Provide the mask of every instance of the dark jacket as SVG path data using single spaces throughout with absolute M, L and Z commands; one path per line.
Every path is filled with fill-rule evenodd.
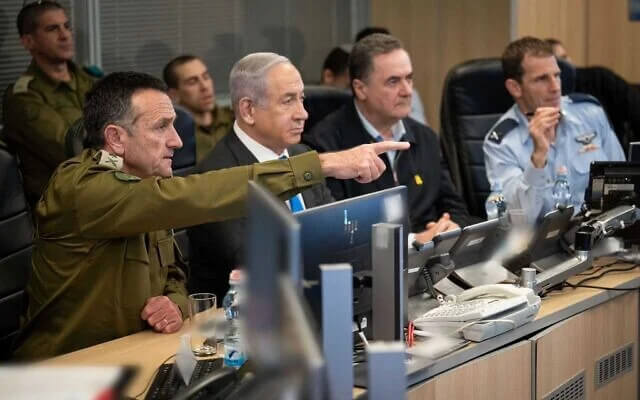
M 203 224 L 189 228 L 188 233 L 190 248 L 190 273 L 187 285 L 190 293 L 199 292 L 211 292 L 217 295 L 219 306 L 228 288 L 229 272 L 236 267 L 244 263 L 244 246 L 246 217 L 220 222 Z M 202 172 L 258 163 L 255 157 L 238 138 L 234 133 L 230 131 L 198 165 L 197 172 Z M 325 185 L 317 184 L 301 192 L 306 208 L 312 207 L 332 202 L 331 193 Z M 289 155 L 292 156 L 311 151 L 307 146 L 299 144 L 288 148 Z
M 411 142 L 410 150 L 400 152 L 397 156 L 397 169 L 398 183 L 408 187 L 411 231 L 417 233 L 423 231 L 427 222 L 436 221 L 445 211 L 450 214 L 453 221 L 464 227 L 471 222 L 466 205 L 456 191 L 451 181 L 448 169 L 441 159 L 438 137 L 430 128 L 410 118 L 404 118 L 403 122 L 406 130 L 403 140 Z M 313 148 L 320 152 L 343 150 L 374 141 L 365 129 L 357 114 L 354 103 L 349 103 L 316 124 L 309 134 L 305 136 L 305 141 Z M 395 186 L 392 169 L 387 154 L 380 155 L 388 167 L 380 178 L 370 183 L 362 184 L 354 180 L 345 180 L 327 179 L 327 184 L 336 200 L 353 197 L 389 188 Z

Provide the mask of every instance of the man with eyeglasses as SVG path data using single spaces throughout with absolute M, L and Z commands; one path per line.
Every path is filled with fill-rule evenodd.
M 92 77 L 71 61 L 74 55 L 74 44 L 70 22 L 63 7 L 55 1 L 39 1 L 24 5 L 17 16 L 17 27 L 22 45 L 32 56 L 32 61 L 24 74 L 19 77 L 15 83 L 8 88 L 3 102 L 4 138 L 20 158 L 26 192 L 29 203 L 35 205 L 55 168 L 67 158 L 65 152 L 65 138 L 67 130 L 82 114 L 82 107 L 85 94 L 93 84 Z

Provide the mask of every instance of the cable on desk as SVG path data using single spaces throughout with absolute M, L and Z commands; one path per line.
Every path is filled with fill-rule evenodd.
M 640 290 L 640 285 L 639 287 L 627 288 L 615 288 L 599 286 L 591 285 L 583 285 L 573 284 L 566 282 L 566 286 L 568 287 L 575 288 L 588 288 L 604 290 L 621 291 L 631 291 Z
M 613 261 L 608 263 L 597 266 L 591 271 L 589 271 L 577 274 L 574 276 L 590 276 L 602 270 L 602 269 L 618 263 L 621 262 L 617 259 Z
M 611 272 L 626 272 L 634 269 L 638 267 L 638 264 L 634 264 L 630 267 L 624 268 L 615 268 L 609 269 L 597 275 L 588 277 L 588 278 L 583 279 L 572 285 L 581 285 L 585 282 L 592 280 L 598 279 Z
M 172 354 L 160 363 L 160 365 L 156 369 L 154 373 L 148 381 L 144 389 L 139 393 L 134 396 L 132 396 L 136 399 L 137 399 L 141 396 L 148 390 L 156 375 L 160 367 L 161 366 L 166 363 L 172 358 L 176 356 L 176 354 Z

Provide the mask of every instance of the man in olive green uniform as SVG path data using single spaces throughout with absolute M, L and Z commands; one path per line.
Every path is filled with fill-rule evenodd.
M 234 115 L 230 107 L 217 106 L 216 102 L 214 81 L 203 61 L 199 58 L 191 55 L 184 55 L 173 59 L 165 67 L 163 73 L 164 80 L 169 88 L 168 93 L 174 103 L 184 107 L 193 115 L 196 125 L 195 135 L 196 143 L 196 159 L 199 163 L 231 129 L 234 121 Z
M 7 142 L 20 158 L 27 197 L 32 207 L 38 199 L 55 168 L 66 159 L 64 147 L 66 130 L 81 116 L 84 97 L 93 84 L 92 78 L 71 60 L 74 54 L 73 38 L 68 19 L 63 8 L 55 2 L 44 1 L 24 6 L 18 16 L 18 29 L 22 44 L 32 54 L 32 60 L 27 70 L 7 91 L 3 104 L 4 130 Z
M 244 212 L 248 180 L 259 181 L 282 199 L 286 199 L 329 176 L 344 179 L 355 178 L 365 182 L 377 178 L 385 168 L 378 154 L 391 149 L 407 149 L 408 143 L 387 142 L 364 145 L 343 152 L 319 154 L 312 152 L 288 159 L 182 177 L 172 177 L 172 154 L 183 145 L 173 126 L 175 112 L 162 82 L 146 74 L 130 72 L 112 74 L 97 83 L 87 96 L 83 115 L 89 149 L 78 156 L 62 163 L 54 173 L 36 208 L 37 235 L 32 260 L 32 271 L 27 288 L 29 303 L 21 331 L 17 338 L 15 356 L 24 359 L 55 356 L 133 333 L 149 327 L 159 332 L 170 333 L 179 330 L 187 313 L 185 281 L 171 229 L 243 216 Z

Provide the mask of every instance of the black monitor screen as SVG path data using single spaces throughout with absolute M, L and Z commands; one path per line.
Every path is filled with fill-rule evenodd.
M 294 214 L 301 225 L 301 232 L 302 252 L 305 280 L 315 280 L 319 278 L 319 265 L 333 263 L 351 263 L 354 273 L 371 269 L 371 239 L 372 225 L 380 222 L 402 224 L 405 236 L 408 232 L 407 195 L 406 186 L 399 186 L 393 188 L 316 207 Z
M 365 275 L 372 269 L 371 256 L 371 247 L 372 225 L 383 222 L 403 225 L 405 240 L 409 228 L 407 208 L 407 190 L 404 185 L 393 188 L 320 206 L 294 214 L 301 225 L 301 234 L 303 269 L 303 277 L 306 282 L 305 294 L 315 313 L 319 315 L 320 288 L 319 283 L 320 275 L 319 264 L 348 263 L 352 265 L 354 275 L 359 276 Z M 354 289 L 354 313 L 359 314 L 369 311 L 371 306 L 371 288 Z

